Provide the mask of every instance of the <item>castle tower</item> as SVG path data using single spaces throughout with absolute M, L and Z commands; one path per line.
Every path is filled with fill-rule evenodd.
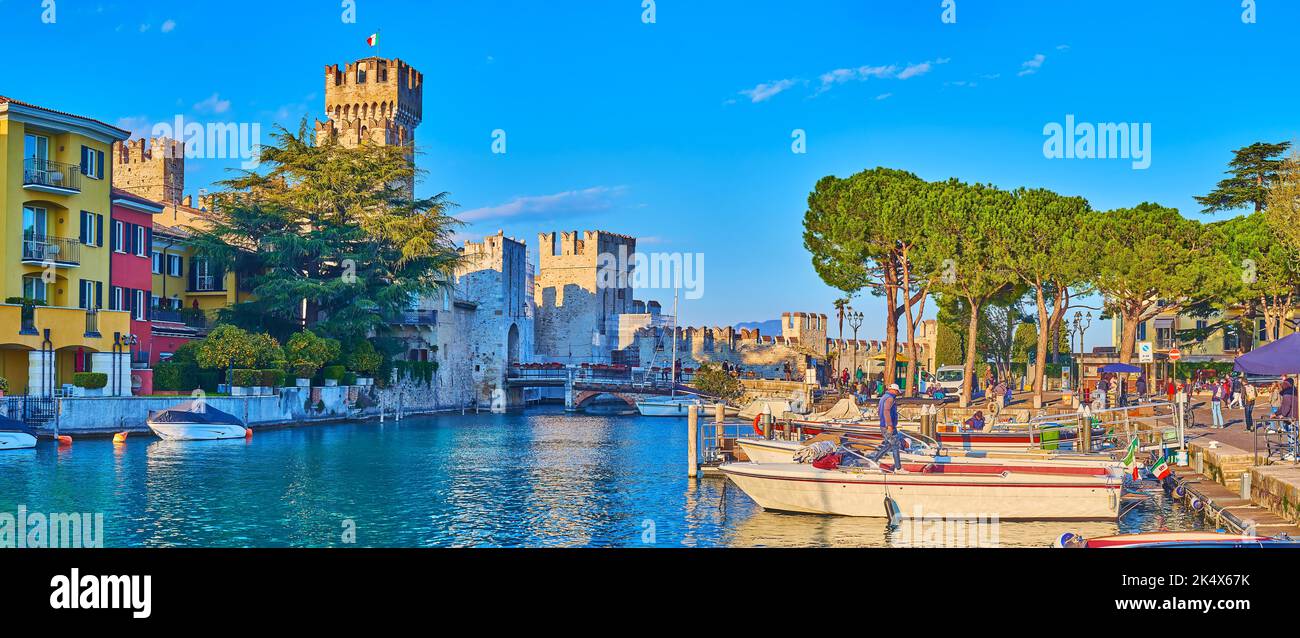
M 413 143 L 414 133 L 422 118 L 422 74 L 398 58 L 368 57 L 346 65 L 341 71 L 337 64 L 325 67 L 325 121 L 316 120 L 315 131 L 318 139 L 324 136 L 335 136 L 344 146 L 353 147 L 364 141 L 387 145 L 404 145 Z
M 113 167 L 112 174 L 112 186 L 150 200 L 174 205 L 182 200 L 184 188 L 184 148 L 180 142 L 167 138 L 153 138 L 147 141 L 142 138 L 114 144 L 112 154 Z
M 553 361 L 574 362 L 608 362 L 617 343 L 619 315 L 633 313 L 633 257 L 636 251 L 636 240 L 629 236 L 601 231 L 539 233 L 539 271 L 535 283 L 536 317 L 535 340 L 538 353 Z

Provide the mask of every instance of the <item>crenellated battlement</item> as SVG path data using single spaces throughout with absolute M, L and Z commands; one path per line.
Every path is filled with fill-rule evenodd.
M 184 189 L 184 145 L 180 141 L 164 137 L 141 138 L 114 143 L 112 151 L 112 183 L 115 187 L 152 200 L 167 203 L 175 203 L 181 200 Z
M 325 66 L 325 121 L 316 120 L 317 137 L 334 137 L 346 146 L 355 146 L 364 141 L 389 145 L 405 145 L 413 142 L 415 129 L 422 121 L 422 93 L 423 75 L 399 58 L 368 57 L 346 64 L 342 69 L 336 64 Z

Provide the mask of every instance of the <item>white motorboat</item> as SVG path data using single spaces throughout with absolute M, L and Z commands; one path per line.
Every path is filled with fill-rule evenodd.
M 35 447 L 37 440 L 34 431 L 27 427 L 24 423 L 4 417 L 0 417 L 0 450 L 29 449 Z
M 927 449 L 915 439 L 908 439 L 916 450 L 900 452 L 900 457 L 905 469 L 919 471 L 931 464 L 1002 466 L 1013 472 L 1056 473 L 1073 473 L 1091 475 L 1108 475 L 1121 479 L 1125 473 L 1122 463 L 1102 455 L 1065 455 L 1057 453 L 1024 453 L 989 451 L 969 451 L 959 450 L 938 454 L 932 449 Z M 751 437 L 743 437 L 736 440 L 736 444 L 742 449 L 749 460 L 754 463 L 789 463 L 806 443 Z M 887 456 L 880 460 L 888 465 L 892 463 L 892 459 Z
M 146 423 L 157 436 L 165 440 L 210 440 L 244 438 L 248 431 L 237 417 L 216 409 L 201 401 L 188 401 L 164 410 L 150 412 Z
M 697 397 L 682 396 L 676 397 L 648 400 L 636 402 L 637 411 L 643 416 L 664 417 L 685 417 L 691 404 L 697 406 L 701 415 L 705 414 L 705 402 Z
M 896 474 L 869 463 L 826 470 L 802 463 L 732 463 L 721 465 L 719 470 L 764 509 L 790 512 L 869 517 L 995 518 L 1002 520 L 1092 520 L 1115 519 L 1119 513 L 1123 482 L 1112 477 L 1083 474 L 1014 472 L 997 465 L 930 464 L 921 471 Z

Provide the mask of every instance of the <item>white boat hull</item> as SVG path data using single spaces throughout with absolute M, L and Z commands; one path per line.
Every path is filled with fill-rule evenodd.
M 148 426 L 158 437 L 164 440 L 212 440 L 242 438 L 246 436 L 247 431 L 244 427 L 236 425 L 218 424 L 162 423 L 155 423 L 149 422 Z
M 703 403 L 698 401 L 670 401 L 658 402 L 646 401 L 636 403 L 637 410 L 642 416 L 655 417 L 685 417 L 688 413 L 688 408 L 692 405 L 699 406 L 701 415 L 704 411 Z
M 900 458 L 904 465 L 937 463 L 955 465 L 1010 465 L 1040 469 L 1044 472 L 1058 471 L 1063 472 L 1082 472 L 1086 471 L 1103 472 L 1121 479 L 1125 473 L 1122 464 L 1113 460 L 1097 458 L 1063 458 L 1056 456 L 994 451 L 940 456 L 902 452 Z M 803 445 L 799 442 L 754 438 L 739 438 L 736 442 L 752 463 L 791 463 L 794 455 Z M 887 454 L 881 462 L 890 462 Z
M 727 477 L 764 509 L 800 513 L 868 517 L 888 517 L 884 497 L 892 499 L 902 517 L 991 518 L 1002 520 L 1100 520 L 1117 518 L 1123 482 L 1108 477 L 1006 473 L 963 473 L 959 470 L 937 473 L 890 474 L 867 468 L 818 469 L 806 464 L 790 463 L 772 464 L 732 463 L 719 467 Z
M 37 441 L 34 436 L 21 432 L 0 432 L 0 450 L 27 449 L 35 447 Z

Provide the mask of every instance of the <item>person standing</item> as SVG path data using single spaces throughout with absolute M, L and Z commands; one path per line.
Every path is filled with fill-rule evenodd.
M 1108 400 L 1109 382 L 1107 375 L 1103 374 L 1097 383 L 1094 391 L 1097 396 L 1094 402 L 1099 405 L 1099 409 L 1106 409 Z
M 901 388 L 896 384 L 891 384 L 878 402 L 877 410 L 879 417 L 882 440 L 880 445 L 870 458 L 874 461 L 878 461 L 887 452 L 891 453 L 893 462 L 892 471 L 896 473 L 905 473 L 900 458 L 901 436 L 898 431 L 897 397 Z
M 1254 385 L 1247 380 L 1243 379 L 1241 383 L 1243 399 L 1244 419 L 1245 428 L 1248 432 L 1253 431 L 1254 427 L 1253 420 L 1253 412 L 1257 397 L 1257 391 Z
M 1229 386 L 1231 393 L 1231 399 L 1228 405 L 1229 408 L 1235 407 L 1240 408 L 1244 407 L 1243 398 L 1243 393 L 1242 380 L 1240 375 L 1233 375 L 1230 379 Z
M 1176 391 L 1172 399 L 1178 420 L 1182 422 L 1184 428 L 1191 427 L 1192 424 L 1189 417 L 1190 411 L 1188 407 L 1190 400 L 1190 386 L 1185 382 Z
M 1168 403 L 1175 403 L 1175 397 L 1178 391 L 1178 385 L 1171 375 L 1166 386 L 1166 392 Z
M 1279 393 L 1280 397 L 1280 403 L 1277 418 L 1281 420 L 1294 421 L 1297 417 L 1296 392 L 1296 388 L 1292 379 L 1288 376 L 1284 376 L 1281 382 Z
M 1137 377 L 1136 384 L 1137 402 L 1140 403 L 1144 401 L 1146 397 L 1148 389 L 1148 383 L 1145 374 L 1143 373 Z
M 1222 412 L 1223 403 L 1226 392 L 1223 383 L 1213 383 L 1211 394 L 1212 429 L 1219 429 L 1223 428 L 1224 422 Z

